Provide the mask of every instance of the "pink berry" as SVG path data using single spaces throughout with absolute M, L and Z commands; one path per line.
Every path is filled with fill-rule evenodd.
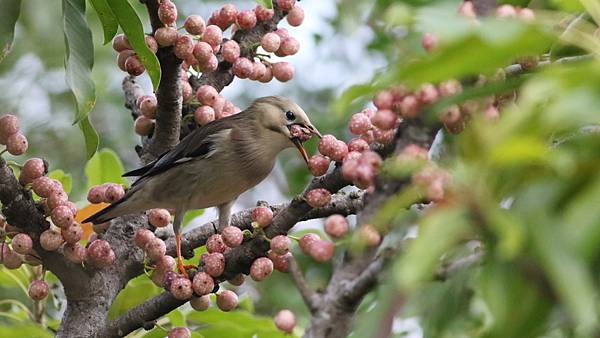
M 433 33 L 426 32 L 423 36 L 422 41 L 422 45 L 425 50 L 429 52 L 430 52 L 435 49 L 438 45 L 439 44 L 437 35 Z
M 23 154 L 27 151 L 28 147 L 28 143 L 27 139 L 23 134 L 19 133 L 11 134 L 7 139 L 6 145 L 7 147 L 7 151 L 14 156 L 18 156 Z
M 333 135 L 327 134 L 329 135 L 324 135 L 320 140 L 318 144 L 318 149 L 320 153 L 326 156 L 330 156 L 332 152 L 333 152 L 336 146 L 337 140 Z
M 369 224 L 365 224 L 360 226 L 359 226 L 355 233 L 356 239 L 361 243 L 367 246 L 373 247 L 379 244 L 381 240 L 381 236 L 377 230 L 373 225 Z
M 413 95 L 409 95 L 405 97 L 404 97 L 400 103 L 400 113 L 402 117 L 407 119 L 414 118 L 416 117 L 418 112 L 419 112 L 420 107 L 419 106 L 419 100 Z
M 236 59 L 240 57 L 240 49 L 239 45 L 236 41 L 232 40 L 229 40 L 222 44 L 221 54 L 223 55 L 224 60 L 225 60 L 231 63 L 234 63 Z
M 177 9 L 174 3 L 169 0 L 162 0 L 159 6 L 158 14 L 160 21 L 166 25 L 169 26 L 174 24 L 177 18 Z
M 218 67 L 218 60 L 217 58 L 213 53 L 206 62 L 200 65 L 201 72 L 208 73 L 215 71 Z
M 376 169 L 380 167 L 383 160 L 382 159 L 380 155 L 373 151 L 369 150 L 362 153 L 362 155 L 360 159 L 360 163 L 362 164 L 366 164 Z
M 307 233 L 300 238 L 299 242 L 299 246 L 302 252 L 308 255 L 309 253 L 309 248 L 312 243 L 316 241 L 320 240 L 320 236 L 314 233 Z
M 170 256 L 166 255 L 160 258 L 160 259 L 156 261 L 155 265 L 155 269 L 160 271 L 164 273 L 168 271 L 172 271 L 176 264 L 176 259 Z
M 331 199 L 331 193 L 327 190 L 323 188 L 317 188 L 311 190 L 307 192 L 305 198 L 307 203 L 313 208 L 322 207 L 329 203 Z
M 459 7 L 458 12 L 459 14 L 469 18 L 476 18 L 477 15 L 475 11 L 473 3 L 470 1 L 463 1 L 461 5 Z
M 32 248 L 33 244 L 33 242 L 30 236 L 26 234 L 22 233 L 18 233 L 20 234 L 15 235 L 12 240 L 12 247 L 15 252 L 19 254 L 25 255 L 25 254 L 29 253 Z
M 112 48 L 117 52 L 121 52 L 125 50 L 129 50 L 133 49 L 127 38 L 124 34 L 117 34 L 113 39 L 112 44 Z
M 148 220 L 150 224 L 156 227 L 164 227 L 168 225 L 171 221 L 171 216 L 170 212 L 166 209 L 157 208 L 155 209 L 150 209 L 148 212 Z
M 299 41 L 293 37 L 287 37 L 281 41 L 280 47 L 278 51 L 284 55 L 289 56 L 296 54 L 300 48 Z
M 286 82 L 292 79 L 294 75 L 294 68 L 292 64 L 287 62 L 277 62 L 272 65 L 273 69 L 273 75 L 278 81 L 282 82 Z
M 294 7 L 296 0 L 277 0 L 277 5 L 281 10 L 285 11 L 289 11 Z
M 171 329 L 168 334 L 167 338 L 189 338 L 191 337 L 191 333 L 189 329 L 185 327 L 177 327 L 172 329 Z M 188 298 L 184 298 L 182 299 L 186 299 Z
M 325 222 L 324 229 L 327 234 L 335 238 L 340 238 L 346 235 L 349 229 L 348 221 L 343 215 L 335 214 L 328 217 Z
M 121 69 L 123 71 L 127 71 L 125 64 L 126 60 L 131 56 L 136 54 L 135 53 L 133 50 L 124 50 L 117 55 L 117 64 L 120 70 Z M 1 143 L 1 138 L 0 141 Z
M 271 239 L 270 246 L 270 248 L 275 254 L 282 255 L 286 254 L 288 252 L 291 245 L 291 241 L 289 237 L 284 235 L 278 235 Z
M 335 246 L 332 241 L 324 240 L 318 240 L 311 243 L 308 249 L 310 256 L 314 259 L 319 262 L 326 262 L 330 260 L 333 256 L 335 250 Z
M 220 44 L 222 40 L 222 29 L 215 25 L 210 25 L 208 26 L 207 26 L 204 33 L 202 37 L 202 40 L 212 46 L 216 46 Z
M 497 120 L 500 116 L 500 114 L 496 106 L 492 105 L 490 105 L 485 109 L 484 113 L 484 117 L 489 120 Z
M 55 188 L 55 190 L 51 193 L 46 202 L 50 210 L 53 210 L 60 206 L 65 205 L 68 201 L 66 193 L 62 190 L 62 186 L 61 189 Z M 71 216 L 73 216 L 71 211 L 68 209 Z
M 209 85 L 203 85 L 198 88 L 196 95 L 198 99 L 202 104 L 212 106 L 215 102 L 219 95 L 215 88 Z
M 45 198 L 49 197 L 52 192 L 56 189 L 56 186 L 52 180 L 53 179 L 51 179 L 47 177 L 43 176 L 33 180 L 32 184 L 32 188 L 35 193 L 39 196 L 43 198 Z
M 212 235 L 207 239 L 206 246 L 207 251 L 210 253 L 216 252 L 223 253 L 228 249 L 228 247 L 224 242 L 222 236 L 219 234 L 215 234 L 213 235 Z
M 147 46 L 153 53 L 156 53 L 158 50 L 158 44 L 156 40 L 153 36 L 149 35 L 145 35 L 144 39 Z
M 243 241 L 243 234 L 242 230 L 237 227 L 233 226 L 226 226 L 222 231 L 221 235 L 222 237 L 223 243 L 229 247 L 236 247 L 240 245 Z
M 193 97 L 193 90 L 190 84 L 186 79 L 181 82 L 182 97 L 184 102 L 189 102 Z
M 44 160 L 37 158 L 31 158 L 25 162 L 21 170 L 19 177 L 19 181 L 22 185 L 26 185 L 32 183 L 36 179 L 43 176 L 47 173 L 47 164 Z
M 353 138 L 348 144 L 348 149 L 349 153 L 354 152 L 361 152 L 370 149 L 369 145 L 364 139 L 358 138 Z
M 350 132 L 357 135 L 362 135 L 368 131 L 372 128 L 371 121 L 367 115 L 362 113 L 358 113 L 353 115 L 350 119 L 348 126 Z
M 113 183 L 108 183 L 110 184 L 106 184 L 107 187 L 105 192 L 106 202 L 110 203 L 114 203 L 120 200 L 124 197 L 125 193 L 124 189 L 122 185 Z
M 210 305 L 210 296 L 206 295 L 200 297 L 196 297 L 191 300 L 190 299 L 190 304 L 193 309 L 197 311 L 204 311 L 208 309 Z
M 274 10 L 272 9 L 268 9 L 265 7 L 261 5 L 257 5 L 254 10 L 258 21 L 264 21 L 272 19 L 274 15 Z
M 261 46 L 265 51 L 270 52 L 274 52 L 278 50 L 281 44 L 281 39 L 279 35 L 275 33 L 271 32 L 269 32 L 264 35 L 261 39 Z
M 155 236 L 153 232 L 147 229 L 141 228 L 137 229 L 134 235 L 134 241 L 135 245 L 143 249 L 144 249 L 149 242 L 155 238 Z
M 285 273 L 289 272 L 289 264 L 291 257 L 292 259 L 292 254 L 289 252 L 283 255 L 278 255 L 271 251 L 269 251 L 268 257 L 273 263 L 274 268 L 279 271 Z
M 86 250 L 81 244 L 77 242 L 78 243 L 69 244 L 65 244 L 63 247 L 63 253 L 66 259 L 76 264 L 81 264 L 86 258 Z
M 439 97 L 439 93 L 436 87 L 430 83 L 426 83 L 421 86 L 417 92 L 416 95 L 420 102 L 424 104 L 430 104 L 436 102 Z
M 318 154 L 312 156 L 309 160 L 308 165 L 310 171 L 313 176 L 321 176 L 325 174 L 326 174 L 330 164 L 330 160 L 326 157 Z
M 20 128 L 18 119 L 15 115 L 7 114 L 0 117 L 0 144 L 6 144 L 9 136 L 13 135 L 18 133 Z
M 225 266 L 225 258 L 223 254 L 218 252 L 211 253 L 205 254 L 202 258 L 203 265 L 204 269 L 207 273 L 213 277 L 218 277 L 223 273 Z
M 184 22 L 184 27 L 187 32 L 193 35 L 201 35 L 203 34 L 206 27 L 204 20 L 201 16 L 197 15 L 189 15 Z
M 106 199 L 105 194 L 106 190 L 106 186 L 102 185 L 95 185 L 97 186 L 92 186 L 88 192 L 87 199 L 90 203 L 95 204 L 102 203 Z
M 17 269 L 21 266 L 23 262 L 21 256 L 14 251 L 9 248 L 5 243 L 1 243 L 2 249 L 0 258 L 0 262 L 2 262 L 7 269 Z
M 332 160 L 338 162 L 342 162 L 344 158 L 348 153 L 348 148 L 345 142 L 339 140 L 337 141 L 336 141 L 334 146 L 329 156 Z
M 60 205 L 52 210 L 51 217 L 53 223 L 61 228 L 65 228 L 70 226 L 74 221 L 74 215 L 69 207 L 65 205 Z
M 240 57 L 234 62 L 233 67 L 233 73 L 238 77 L 243 79 L 247 78 L 251 76 L 253 71 L 253 63 L 248 59 L 244 57 Z
M 161 257 L 165 255 L 166 251 L 166 245 L 165 243 L 162 239 L 155 237 L 148 241 L 145 247 L 144 247 L 147 255 L 148 257 L 151 261 L 157 261 L 162 258 Z
M 187 35 L 179 35 L 175 43 L 174 53 L 177 57 L 181 59 L 185 59 L 189 57 L 189 56 L 193 54 L 194 45 L 194 41 L 192 40 L 191 36 Z
M 45 281 L 41 280 L 35 280 L 30 283 L 30 284 L 28 288 L 28 294 L 30 298 L 36 301 L 39 301 L 45 299 L 48 295 L 49 289 L 48 285 Z
M 214 288 L 214 281 L 212 277 L 208 273 L 204 272 L 199 272 L 194 275 L 192 285 L 193 289 L 196 294 L 202 296 L 211 293 Z
M 73 223 L 69 226 L 61 229 L 61 234 L 65 242 L 70 244 L 78 242 L 82 239 L 83 235 L 83 229 L 80 225 L 76 223 Z
M 220 22 L 221 22 L 225 25 L 223 26 L 228 26 L 234 22 L 235 22 L 238 12 L 236 7 L 232 4 L 224 4 L 218 12 L 218 17 Z
M 204 125 L 214 120 L 215 120 L 215 110 L 211 107 L 207 105 L 204 105 L 197 108 L 194 113 L 194 118 L 196 123 L 200 125 Z
M 237 23 L 241 29 L 246 30 L 253 28 L 256 24 L 257 20 L 255 13 L 251 10 L 245 10 L 237 13 Z
M 264 77 L 267 71 L 267 68 L 262 62 L 258 61 L 257 62 L 253 62 L 253 69 L 251 74 L 248 78 L 255 81 L 258 81 Z
M 264 227 L 270 224 L 273 218 L 273 212 L 269 207 L 261 206 L 253 209 L 252 212 L 251 216 L 252 220 L 256 222 L 260 227 Z
M 124 66 L 127 72 L 131 75 L 135 76 L 139 76 L 144 73 L 145 69 L 144 65 L 143 64 L 137 55 L 133 55 L 129 56 L 125 61 Z
M 517 16 L 517 12 L 514 6 L 506 4 L 505 5 L 501 5 L 497 7 L 496 12 L 496 16 L 500 18 L 514 18 Z
M 274 320 L 275 326 L 280 330 L 288 334 L 291 334 L 296 324 L 296 319 L 294 313 L 289 310 L 285 309 L 280 311 L 275 315 Z
M 228 290 L 224 290 L 217 295 L 217 300 L 216 298 L 217 305 L 219 309 L 226 312 L 230 311 L 234 309 L 238 306 L 238 296 L 232 291 Z
M 212 46 L 206 42 L 200 41 L 195 44 L 193 51 L 193 56 L 197 59 L 199 63 L 203 64 L 209 61 L 212 55 L 213 56 L 214 56 Z
M 144 96 L 140 101 L 139 108 L 143 115 L 150 119 L 152 119 L 156 118 L 157 105 L 157 101 L 155 97 L 153 96 Z
M 392 93 L 390 91 L 384 90 L 385 91 L 381 91 L 376 94 L 373 100 L 373 104 L 379 109 L 391 109 L 394 98 Z
M 137 134 L 141 136 L 146 136 L 150 134 L 154 126 L 154 121 L 144 116 L 140 116 L 135 120 L 134 125 L 134 129 Z
M 462 87 L 461 83 L 457 80 L 456 79 L 452 79 L 440 83 L 438 86 L 439 92 L 439 94 L 443 97 L 454 95 L 459 93 L 462 91 Z
M 110 245 L 106 240 L 97 239 L 91 243 L 87 249 L 86 261 L 96 267 L 99 268 L 108 267 L 106 266 L 112 265 L 115 260 L 115 254 Z
M 517 14 L 518 18 L 524 21 L 529 22 L 535 20 L 535 15 L 534 11 L 528 8 L 521 8 L 517 10 Z
M 287 20 L 290 25 L 296 27 L 301 25 L 304 19 L 305 14 L 302 8 L 298 6 L 294 6 L 289 12 L 287 16 Z
M 265 257 L 260 257 L 253 262 L 250 269 L 250 274 L 251 278 L 255 281 L 261 281 L 265 279 L 272 273 L 273 269 L 273 263 L 269 258 Z
M 456 105 L 452 105 L 440 112 L 439 117 L 440 121 L 446 125 L 452 125 L 457 123 L 461 121 L 461 113 L 460 108 Z
M 154 37 L 157 43 L 161 47 L 168 47 L 174 45 L 176 42 L 178 37 L 178 33 L 176 29 L 172 27 L 162 27 L 155 30 Z
M 396 114 L 392 111 L 388 109 L 384 109 L 382 110 L 378 110 L 374 117 L 371 120 L 372 124 L 376 127 L 382 130 L 389 130 L 394 128 L 396 124 L 398 118 Z
M 62 237 L 61 233 L 51 229 L 46 229 L 40 236 L 40 244 L 43 249 L 47 251 L 54 251 L 58 249 L 62 245 L 64 241 Z
M 177 278 L 172 281 L 169 290 L 173 296 L 177 299 L 182 300 L 186 300 L 191 298 L 193 294 L 192 283 L 188 278 L 180 277 L 182 278 Z

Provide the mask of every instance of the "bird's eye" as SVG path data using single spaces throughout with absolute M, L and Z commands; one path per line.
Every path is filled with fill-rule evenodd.
M 291 111 L 287 111 L 286 114 L 286 118 L 290 121 L 292 121 L 296 119 L 295 114 Z

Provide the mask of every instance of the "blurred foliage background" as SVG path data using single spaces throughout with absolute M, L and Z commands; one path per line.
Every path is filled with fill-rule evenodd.
M 300 52 L 287 60 L 295 64 L 297 76 L 289 83 L 257 84 L 237 79 L 222 94 L 242 108 L 255 97 L 285 93 L 303 104 L 321 130 L 347 140 L 351 137 L 345 129 L 348 117 L 366 104 L 378 90 L 397 83 L 413 87 L 457 77 L 466 84 L 464 94 L 448 98 L 427 110 L 431 117 L 449 104 L 496 95 L 508 95 L 512 100 L 503 106 L 500 120 L 492 122 L 476 115 L 462 134 L 443 133 L 445 149 L 438 163 L 453 175 L 448 202 L 423 209 L 408 208 L 418 201 L 400 192 L 376 217 L 391 228 L 394 235 L 407 237 L 383 283 L 361 303 L 352 337 L 375 337 L 385 318 L 392 316 L 393 337 L 596 337 L 600 332 L 598 320 L 600 273 L 600 140 L 596 128 L 600 106 L 600 40 L 594 33 L 600 20 L 600 8 L 594 0 L 528 1 L 518 0 L 506 2 L 535 9 L 535 22 L 489 18 L 475 22 L 457 14 L 458 1 L 442 0 L 370 1 L 352 0 L 328 1 L 302 0 L 307 17 L 302 27 L 290 30 L 301 42 Z M 82 165 L 87 161 L 79 129 L 71 125 L 74 109 L 71 95 L 64 81 L 64 49 L 59 2 L 24 1 L 12 51 L 0 65 L 0 110 L 16 112 L 29 139 L 31 156 L 45 157 L 54 169 L 61 169 L 72 177 L 73 197 L 81 200 L 89 182 L 116 180 L 123 169 L 138 165 L 134 147 L 140 141 L 132 131 L 132 120 L 124 105 L 120 85 L 124 74 L 117 69 L 111 47 L 102 45 L 101 27 L 93 12 L 87 18 L 94 34 L 95 60 L 93 75 L 97 91 L 97 103 L 90 116 L 101 137 L 101 148 L 112 148 L 118 156 L 106 155 L 104 165 Z M 198 329 L 196 337 L 279 337 L 269 317 L 282 308 L 290 308 L 299 316 L 299 336 L 310 317 L 288 275 L 276 272 L 266 282 L 242 286 L 242 308 L 234 313 L 196 312 L 185 306 L 159 321 L 160 326 L 149 332 L 140 330 L 131 337 L 163 337 L 168 327 L 186 324 Z M 37 272 L 33 267 L 12 271 L 2 268 L 0 275 L 0 337 L 51 337 L 64 307 L 61 286 L 51 277 L 53 296 L 46 301 L 44 319 L 34 324 L 27 316 L 34 308 L 23 289 Z M 261 191 L 256 196 L 270 195 L 269 203 L 279 202 L 302 189 L 309 177 L 300 160 L 286 153 L 277 170 L 287 178 L 283 184 L 271 185 L 277 192 Z M 538 55 L 547 63 L 569 55 L 594 55 L 576 62 L 546 65 L 538 71 L 508 77 L 506 82 L 476 81 L 482 78 L 493 80 L 498 70 L 525 56 Z M 143 276 L 133 280 L 112 306 L 111 317 L 161 291 Z M 331 268 L 298 254 L 297 258 L 312 288 L 325 288 Z M 486 258 L 480 265 L 458 271 L 442 279 L 433 279 L 440 265 L 484 252 Z M 194 13 L 206 17 L 223 2 L 176 0 L 181 17 Z M 420 44 L 424 32 L 437 33 L 441 47 L 428 55 Z M 298 233 L 320 226 L 319 221 L 299 227 Z M 146 25 L 145 11 L 137 1 L 132 1 Z M 389 171 L 389 176 L 406 177 L 406 170 Z M 252 8 L 253 2 L 235 2 L 239 8 Z M 143 79 L 146 90 L 152 90 L 148 79 Z

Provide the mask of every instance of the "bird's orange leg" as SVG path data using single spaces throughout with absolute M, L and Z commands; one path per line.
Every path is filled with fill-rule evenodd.
M 179 273 L 183 274 L 187 279 L 189 277 L 186 270 L 186 266 L 183 263 L 183 259 L 181 253 L 181 235 L 177 232 L 175 236 L 176 244 L 177 264 L 178 269 Z

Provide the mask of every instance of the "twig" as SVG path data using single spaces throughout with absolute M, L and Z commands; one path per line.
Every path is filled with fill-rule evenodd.
M 295 284 L 301 295 L 305 303 L 309 309 L 311 313 L 315 313 L 317 311 L 322 300 L 319 294 L 313 290 L 309 287 L 305 280 L 302 272 L 295 258 L 292 256 L 289 261 L 289 271 Z

